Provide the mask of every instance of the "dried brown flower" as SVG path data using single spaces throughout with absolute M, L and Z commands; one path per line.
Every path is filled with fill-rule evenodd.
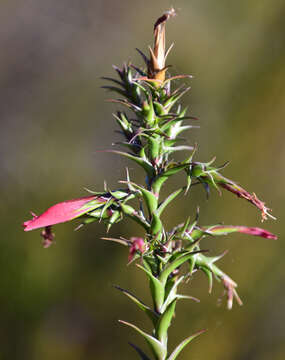
M 167 20 L 171 17 L 175 16 L 176 14 L 175 10 L 172 8 L 163 14 L 156 22 L 154 26 L 154 50 L 149 46 L 150 54 L 150 59 L 148 69 L 148 78 L 158 81 L 162 83 L 165 79 L 165 74 L 167 67 L 165 64 L 166 59 L 173 45 L 173 43 L 166 52 L 165 50 L 165 24 Z

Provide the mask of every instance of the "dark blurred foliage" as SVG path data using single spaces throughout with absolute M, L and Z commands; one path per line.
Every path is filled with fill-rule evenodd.
M 147 329 L 149 325 L 132 304 L 113 288 L 112 284 L 135 290 L 148 302 L 147 285 L 143 276 L 134 266 L 127 268 L 127 249 L 99 240 L 105 234 L 103 224 L 93 224 L 75 233 L 71 223 L 56 227 L 56 245 L 47 250 L 42 248 L 39 232 L 23 233 L 20 223 L 30 218 L 29 209 L 39 213 L 54 203 L 86 194 L 84 187 L 102 191 L 104 179 L 113 188 L 117 186 L 117 181 L 125 178 L 124 168 L 128 163 L 114 155 L 98 151 L 109 148 L 118 137 L 111 114 L 117 107 L 104 101 L 111 96 L 99 87 L 104 84 L 100 77 L 113 75 L 112 64 L 120 65 L 124 61 L 142 62 L 134 49 L 138 47 L 145 51 L 152 42 L 152 26 L 157 17 L 173 4 L 180 14 L 167 25 L 167 40 L 176 44 L 168 60 L 172 74 L 190 73 L 195 76 L 191 82 L 192 92 L 185 100 L 192 114 L 199 117 L 201 128 L 189 132 L 189 143 L 199 143 L 198 159 L 205 161 L 216 155 L 217 163 L 232 160 L 224 173 L 267 201 L 279 221 L 261 225 L 280 236 L 278 242 L 236 235 L 231 238 L 210 240 L 203 245 L 216 255 L 226 248 L 231 251 L 222 261 L 225 269 L 240 285 L 239 292 L 246 305 L 228 311 L 217 303 L 223 289 L 216 283 L 213 295 L 208 296 L 206 279 L 200 274 L 184 291 L 201 299 L 201 304 L 185 302 L 178 306 L 177 318 L 170 333 L 173 346 L 184 337 L 202 328 L 207 328 L 208 332 L 195 341 L 182 355 L 180 359 L 259 360 L 280 360 L 285 358 L 285 303 L 283 251 L 284 158 L 285 37 L 284 29 L 285 3 L 281 0 L 161 1 L 45 0 L 3 1 L 0 5 L 0 71 L 1 167 L 0 178 L 2 191 L 0 209 L 2 220 L 0 250 L 1 275 L 0 298 L 0 359 L 43 360 L 114 359 L 135 358 L 135 354 L 126 342 L 139 340 L 135 334 L 116 323 L 118 318 L 133 321 Z M 194 188 L 190 196 L 181 200 L 179 209 L 173 209 L 164 217 L 170 226 L 183 220 L 189 214 L 194 215 L 196 204 L 201 207 L 201 224 L 223 222 L 235 225 L 261 226 L 259 214 L 251 205 L 228 194 L 221 196 L 213 192 L 208 202 L 202 189 Z M 134 224 L 122 223 L 112 228 L 111 235 L 129 237 L 137 234 Z M 131 177 L 143 182 L 139 168 L 131 167 Z

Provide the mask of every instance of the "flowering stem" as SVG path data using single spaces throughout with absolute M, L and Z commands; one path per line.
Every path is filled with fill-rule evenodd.
M 189 124 L 195 117 L 186 115 L 186 109 L 179 102 L 183 96 L 191 88 L 182 86 L 172 90 L 172 80 L 191 78 L 185 74 L 167 78 L 166 58 L 172 46 L 166 52 L 165 43 L 165 22 L 176 14 L 173 8 L 165 13 L 154 23 L 154 49 L 150 48 L 150 59 L 139 50 L 147 69 L 139 68 L 131 64 L 125 65 L 121 68 L 114 67 L 120 79 L 104 78 L 112 84 L 103 87 L 118 94 L 120 99 L 110 100 L 126 107 L 128 112 L 118 111 L 114 116 L 119 126 L 124 139 L 120 144 L 128 151 L 109 150 L 114 153 L 127 158 L 141 168 L 145 174 L 145 187 L 131 181 L 128 170 L 126 181 L 121 181 L 126 188 L 112 191 L 105 186 L 104 192 L 95 193 L 90 196 L 56 204 L 39 216 L 33 215 L 33 219 L 23 223 L 25 231 L 43 227 L 42 235 L 45 248 L 51 244 L 54 237 L 51 226 L 55 224 L 79 218 L 82 226 L 101 219 L 106 223 L 107 231 L 115 224 L 127 217 L 139 224 L 145 232 L 143 237 L 135 236 L 129 239 L 104 238 L 129 247 L 129 262 L 141 261 L 137 265 L 145 274 L 148 280 L 153 304 L 152 307 L 145 304 L 132 293 L 119 287 L 115 287 L 136 304 L 150 319 L 154 327 L 150 334 L 125 321 L 119 321 L 132 328 L 144 338 L 152 351 L 153 358 L 157 360 L 175 360 L 186 345 L 206 330 L 201 330 L 186 338 L 170 353 L 168 347 L 168 331 L 174 316 L 178 300 L 182 299 L 199 300 L 187 295 L 180 294 L 180 285 L 200 270 L 206 275 L 209 282 L 209 292 L 211 292 L 214 278 L 222 283 L 227 295 L 227 308 L 232 308 L 234 298 L 239 305 L 243 304 L 236 291 L 237 284 L 215 264 L 226 254 L 209 257 L 201 247 L 202 240 L 207 236 L 214 237 L 238 232 L 270 239 L 277 239 L 275 235 L 265 230 L 255 227 L 216 224 L 208 226 L 199 226 L 198 210 L 195 219 L 187 219 L 170 230 L 161 218 L 162 214 L 179 195 L 188 193 L 194 185 L 201 184 L 209 196 L 210 188 L 220 191 L 221 187 L 248 201 L 260 210 L 264 221 L 267 216 L 272 217 L 270 210 L 255 194 L 251 194 L 231 180 L 223 176 L 220 172 L 226 166 L 214 167 L 212 161 L 204 164 L 193 160 L 197 147 L 181 145 L 181 134 L 195 126 Z M 185 175 L 185 185 L 180 187 L 163 199 L 160 195 L 162 185 L 166 186 L 168 179 L 179 173 Z M 131 345 L 142 360 L 151 359 L 144 351 L 135 345 Z M 183 161 L 175 161 L 176 151 L 186 151 L 187 155 Z M 130 206 L 129 200 L 134 200 Z

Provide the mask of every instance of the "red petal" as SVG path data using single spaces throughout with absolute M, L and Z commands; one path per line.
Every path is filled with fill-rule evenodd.
M 28 231 L 33 230 L 39 228 L 48 226 L 69 221 L 77 217 L 86 211 L 85 207 L 80 212 L 80 210 L 84 205 L 94 199 L 98 196 L 91 195 L 93 196 L 84 197 L 59 203 L 51 207 L 42 214 L 38 216 L 36 216 L 31 220 L 29 220 L 23 223 L 24 231 Z

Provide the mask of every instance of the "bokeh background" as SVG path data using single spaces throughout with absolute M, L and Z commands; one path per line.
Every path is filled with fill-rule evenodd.
M 261 225 L 280 236 L 276 241 L 238 235 L 212 240 L 204 245 L 215 255 L 229 248 L 229 254 L 219 263 L 239 284 L 239 292 L 245 304 L 241 307 L 235 306 L 230 312 L 225 309 L 225 300 L 219 305 L 223 287 L 216 282 L 212 296 L 207 295 L 207 280 L 200 274 L 184 291 L 200 298 L 202 303 L 180 302 L 177 317 L 170 331 L 171 347 L 186 336 L 202 328 L 209 330 L 182 353 L 180 359 L 245 360 L 285 359 L 284 223 L 283 218 L 284 195 L 285 66 L 284 0 L 155 1 L 67 0 L 2 0 L 0 4 L 0 74 L 1 166 L 0 317 L 0 360 L 48 360 L 131 359 L 137 356 L 126 342 L 131 341 L 144 346 L 136 334 L 118 324 L 117 318 L 133 321 L 145 329 L 150 329 L 150 324 L 125 297 L 113 288 L 113 283 L 134 291 L 148 302 L 148 286 L 142 274 L 134 266 L 127 268 L 127 253 L 125 248 L 99 239 L 106 233 L 103 224 L 93 224 L 75 233 L 73 223 L 56 226 L 56 244 L 47 250 L 42 248 L 39 232 L 24 233 L 20 223 L 30 218 L 29 210 L 39 213 L 54 203 L 86 194 L 84 187 L 101 191 L 105 179 L 110 187 L 118 186 L 117 181 L 125 178 L 124 168 L 128 163 L 114 155 L 97 151 L 109 148 L 118 137 L 111 114 L 117 107 L 104 101 L 111 96 L 99 87 L 104 84 L 100 77 L 113 75 L 112 64 L 119 65 L 128 60 L 140 65 L 141 60 L 134 49 L 138 47 L 145 51 L 152 42 L 152 26 L 159 15 L 173 4 L 180 14 L 167 24 L 167 43 L 176 42 L 168 60 L 172 74 L 193 74 L 192 91 L 184 100 L 192 114 L 199 117 L 201 128 L 189 132 L 189 142 L 199 144 L 198 160 L 205 161 L 216 155 L 218 164 L 232 160 L 224 174 L 239 182 L 250 191 L 254 191 L 272 207 L 279 221 L 269 221 Z M 170 226 L 184 220 L 188 214 L 194 215 L 196 206 L 200 204 L 202 224 L 224 223 L 261 226 L 259 212 L 249 204 L 225 192 L 221 198 L 214 191 L 208 202 L 202 189 L 194 188 L 189 197 L 181 199 L 179 209 L 172 207 L 164 219 Z M 111 236 L 135 236 L 138 229 L 133 224 L 122 222 L 111 229 Z M 131 177 L 142 182 L 140 169 L 130 166 Z

